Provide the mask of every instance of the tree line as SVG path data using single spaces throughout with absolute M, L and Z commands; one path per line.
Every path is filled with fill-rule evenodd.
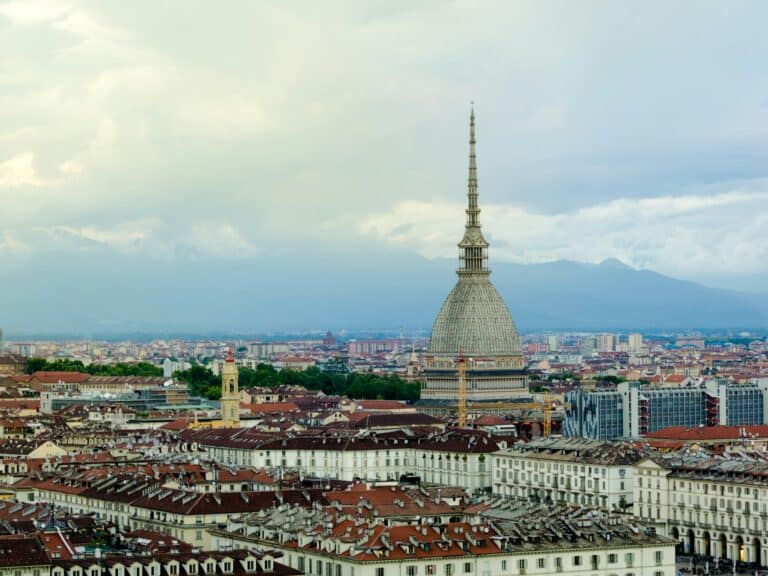
M 420 396 L 420 384 L 407 382 L 395 375 L 380 376 L 372 374 L 351 373 L 347 374 L 332 374 L 326 373 L 315 367 L 310 367 L 302 371 L 286 370 L 276 370 L 273 366 L 266 364 L 258 364 L 256 368 L 238 367 L 240 389 L 255 387 L 266 387 L 271 388 L 287 385 L 301 386 L 309 390 L 321 390 L 328 395 L 342 395 L 355 399 L 386 399 L 416 401 Z M 200 365 L 193 365 L 190 369 L 177 372 L 173 376 L 189 385 L 191 394 L 198 395 L 211 399 L 219 399 L 221 394 L 221 377 L 217 376 L 207 367 Z
M 26 373 L 31 374 L 38 371 L 68 371 L 85 373 L 100 376 L 150 376 L 159 377 L 163 376 L 163 369 L 148 362 L 108 364 L 90 364 L 86 366 L 81 360 L 59 359 L 50 362 L 43 358 L 29 358 L 27 362 Z

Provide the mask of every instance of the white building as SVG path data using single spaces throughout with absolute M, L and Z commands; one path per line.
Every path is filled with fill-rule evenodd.
M 630 352 L 639 352 L 643 347 L 643 338 L 641 334 L 637 333 L 632 333 L 634 334 L 629 334 L 628 339 L 628 343 Z
M 166 358 L 163 362 L 163 375 L 166 379 L 172 377 L 175 372 L 188 370 L 191 366 L 190 362 L 182 361 L 176 361 Z
M 463 487 L 470 491 L 486 490 L 491 486 L 490 455 L 497 450 L 506 447 L 506 440 L 491 437 L 481 432 L 461 431 L 418 433 L 398 431 L 383 433 L 363 432 L 346 435 L 288 436 L 264 440 L 263 434 L 242 429 L 213 429 L 186 433 L 185 439 L 196 443 L 222 464 L 247 467 L 293 469 L 305 476 L 346 480 L 398 480 L 403 474 L 412 474 L 429 483 Z
M 568 503 L 596 507 L 606 510 L 624 510 L 632 505 L 634 484 L 633 479 L 634 465 L 643 458 L 643 452 L 629 443 L 616 443 L 576 438 L 546 438 L 500 450 L 490 455 L 493 495 L 545 503 Z
M 648 523 L 653 523 L 660 534 L 668 535 L 678 541 L 681 549 L 686 552 L 747 562 L 757 562 L 763 566 L 768 566 L 768 463 L 741 459 L 737 460 L 674 455 L 670 457 L 644 460 L 636 466 L 634 515 Z
M 657 536 L 643 526 L 590 510 L 556 509 L 519 510 L 508 518 L 478 518 L 465 522 L 412 525 L 388 525 L 358 517 L 342 518 L 329 522 L 322 511 L 296 514 L 284 508 L 251 520 L 232 519 L 226 530 L 214 529 L 211 533 L 220 549 L 236 548 L 282 551 L 284 563 L 311 576 L 504 576 L 564 574 L 568 575 L 645 576 L 672 576 L 676 575 L 674 542 Z

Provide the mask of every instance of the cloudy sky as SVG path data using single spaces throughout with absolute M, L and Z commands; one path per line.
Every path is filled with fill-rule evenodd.
M 768 6 L 763 2 L 423 2 L 403 1 L 343 2 L 0 0 L 0 267 L 12 265 L 21 277 L 46 258 L 94 253 L 164 262 L 168 269 L 187 259 L 231 260 L 268 263 L 302 253 L 334 254 L 371 260 L 405 251 L 429 257 L 455 257 L 463 223 L 469 103 L 474 100 L 478 119 L 480 197 L 492 258 L 525 263 L 567 259 L 590 262 L 616 257 L 629 265 L 717 286 L 764 292 L 768 271 Z

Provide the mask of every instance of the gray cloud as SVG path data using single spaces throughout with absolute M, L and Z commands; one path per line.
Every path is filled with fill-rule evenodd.
M 191 6 L 186 2 L 11 1 L 0 5 L 0 203 L 0 259 L 27 259 L 46 251 L 100 250 L 164 260 L 168 266 L 190 258 L 248 259 L 279 250 L 337 251 L 350 244 L 369 246 L 374 261 L 393 246 L 430 255 L 455 255 L 466 176 L 466 117 L 469 100 L 477 101 L 481 192 L 489 235 L 499 241 L 494 257 L 520 262 L 563 257 L 591 261 L 614 256 L 634 265 L 727 286 L 730 275 L 762 277 L 768 270 L 763 257 L 768 237 L 762 222 L 768 149 L 768 82 L 762 73 L 768 40 L 762 30 L 768 11 L 763 3 L 648 2 L 640 9 L 616 3 L 493 2 L 483 3 L 236 2 Z

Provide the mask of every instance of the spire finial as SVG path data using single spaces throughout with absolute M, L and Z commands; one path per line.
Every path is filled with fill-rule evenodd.
M 462 266 L 459 271 L 460 274 L 487 275 L 488 271 L 486 264 L 488 244 L 482 234 L 479 219 L 480 210 L 478 206 L 478 187 L 477 168 L 475 147 L 476 143 L 475 132 L 475 120 L 474 103 L 472 100 L 470 118 L 470 142 L 468 188 L 468 203 L 466 211 L 467 217 L 464 237 L 459 244 Z
M 470 126 L 470 150 L 469 165 L 468 192 L 467 227 L 479 227 L 479 219 L 478 221 L 479 212 L 477 200 L 478 186 L 475 144 L 476 146 L 475 131 L 475 121 L 474 104 L 473 101 L 471 105 Z

